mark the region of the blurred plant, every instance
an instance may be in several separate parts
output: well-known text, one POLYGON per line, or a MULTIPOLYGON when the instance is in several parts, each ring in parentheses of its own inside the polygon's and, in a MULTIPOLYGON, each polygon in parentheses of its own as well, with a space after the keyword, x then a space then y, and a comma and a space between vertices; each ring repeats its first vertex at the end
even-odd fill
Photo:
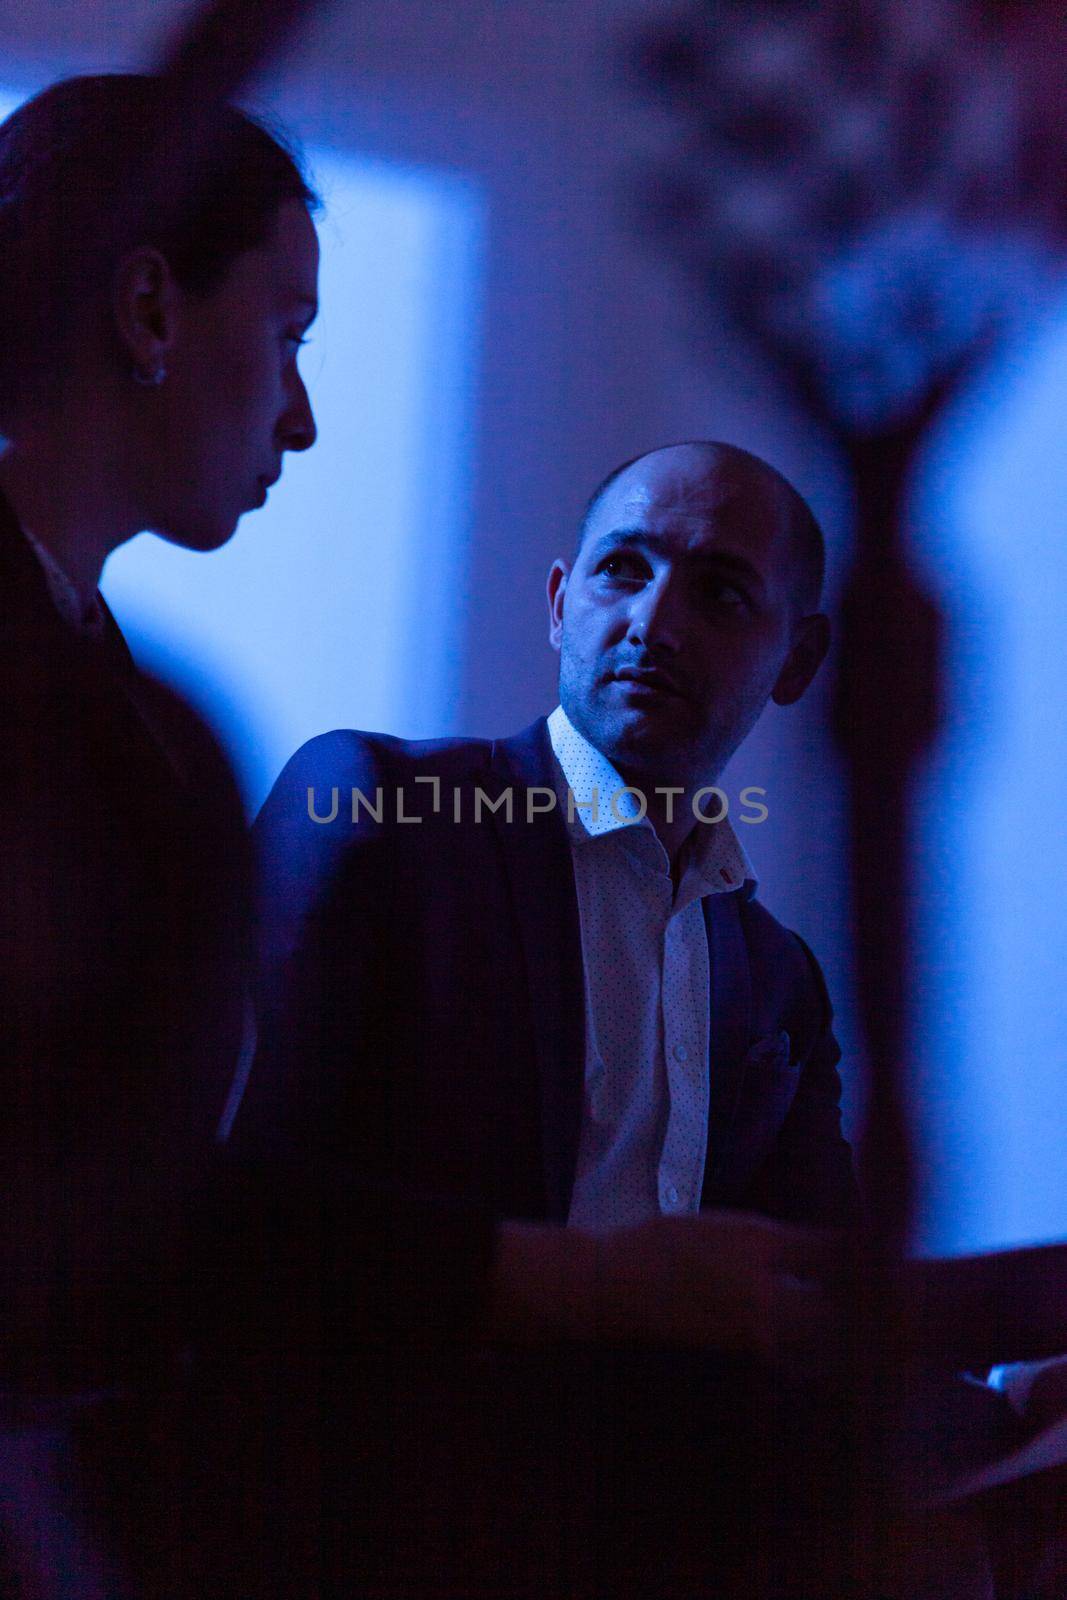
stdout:
POLYGON ((912 464, 933 419, 987 348, 1035 310, 1056 276, 1066 194, 1060 140, 1038 135, 1062 124, 1062 81, 1041 41, 1065 34, 1050 5, 995 6, 992 0, 706 0, 645 34, 637 56, 642 79, 662 96, 678 118, 678 145, 647 187, 644 210, 705 292, 777 363, 809 410, 835 437, 852 470, 857 544, 843 601, 835 724, 847 771, 855 968, 868 1071, 864 1124, 857 1144, 868 1219, 854 1275, 853 1368, 845 1386, 856 1422, 853 1488, 831 1535, 854 1553, 856 1594, 878 1594, 892 1538, 889 1508, 899 1479, 893 1421, 909 1351, 899 1273, 913 1218, 914 1150, 907 1096, 905 1021, 913 979, 909 896, 911 779, 938 723, 942 626, 938 610, 912 575, 901 535, 912 464))
POLYGON ((922 409, 930 391, 966 366, 968 356, 1031 314, 1054 278, 1056 193, 1050 193, 1043 164, 1032 157, 1025 93, 1009 54, 992 47, 987 17, 961 0, 929 0, 921 8, 889 0, 846 0, 831 5, 789 0, 760 5, 720 0, 681 13, 674 24, 646 33, 638 52, 641 74, 680 116, 680 145, 647 188, 646 209, 675 252, 745 330, 784 365, 809 406, 843 434, 877 432, 922 409))

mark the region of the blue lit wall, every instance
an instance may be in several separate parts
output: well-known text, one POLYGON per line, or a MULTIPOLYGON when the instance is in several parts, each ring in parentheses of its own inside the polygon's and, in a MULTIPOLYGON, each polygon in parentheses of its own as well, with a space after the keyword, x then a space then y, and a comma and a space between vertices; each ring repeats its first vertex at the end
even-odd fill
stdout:
POLYGON ((290 457, 265 509, 246 515, 228 547, 208 556, 186 553, 146 534, 114 554, 102 586, 139 659, 182 688, 218 728, 230 749, 251 809, 257 808, 283 763, 304 740, 334 726, 359 726, 419 737, 450 731, 458 691, 464 614, 459 601, 466 568, 482 208, 475 193, 459 182, 311 149, 309 162, 327 205, 322 224, 321 312, 301 361, 319 425, 319 442, 306 456, 290 457))
POLYGON ((924 908, 921 992, 914 1020, 929 1179, 922 1243, 929 1248, 984 1248, 1067 1236, 1067 462, 1063 420, 1067 389, 1067 302, 1062 302, 1027 344, 1005 353, 951 418, 930 451, 916 513, 917 542, 930 555, 929 574, 949 614, 949 725, 943 745, 922 786, 922 839, 917 880, 924 908))

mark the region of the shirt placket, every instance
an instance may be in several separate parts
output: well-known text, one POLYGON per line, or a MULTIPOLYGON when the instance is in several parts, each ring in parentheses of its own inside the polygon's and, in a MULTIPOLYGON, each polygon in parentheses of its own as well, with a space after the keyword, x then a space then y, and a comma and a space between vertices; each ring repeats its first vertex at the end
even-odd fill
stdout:
POLYGON ((698 1211, 706 1156, 708 1088, 706 1019, 708 1015, 708 963, 701 905, 697 899, 669 919, 664 935, 663 986, 663 1050, 668 1090, 668 1110, 657 1178, 660 1209, 667 1215, 698 1211))

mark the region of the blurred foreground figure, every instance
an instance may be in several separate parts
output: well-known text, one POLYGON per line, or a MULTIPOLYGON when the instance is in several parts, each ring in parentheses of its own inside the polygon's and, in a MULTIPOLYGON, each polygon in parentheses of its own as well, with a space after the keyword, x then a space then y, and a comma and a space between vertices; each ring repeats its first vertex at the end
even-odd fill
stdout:
POLYGON ((97 587, 108 554, 145 528, 191 550, 223 545, 243 513, 262 503, 287 451, 307 449, 316 433, 295 356, 316 307, 317 242, 309 211, 316 201, 290 151, 242 112, 219 111, 212 162, 193 205, 176 211, 170 195, 136 186, 146 152, 166 140, 169 102, 160 79, 114 76, 65 80, 25 104, 0 127, 0 586, 0 1052, 7 1088, 0 1140, 5 1200, 0 1226, 4 1427, 0 1440, 0 1566, 7 1565, 5 1592, 37 1596, 119 1593, 114 1567, 143 1559, 160 1594, 180 1585, 181 1536, 153 1552, 140 1498, 181 1480, 176 1436, 156 1412, 157 1437, 136 1442, 128 1395, 138 1385, 153 1402, 179 1382, 209 1285, 190 1252, 192 1217, 202 1209, 216 1132, 240 1046, 247 890, 239 806, 229 770, 211 738, 184 705, 139 674, 97 587), (121 1418, 107 1446, 102 1416, 117 1404, 121 1418), (79 1467, 69 1441, 76 1420, 86 1447, 79 1467), (132 1469, 119 1489, 118 1458, 124 1451, 132 1469), (123 1519, 134 1556, 121 1553, 123 1519))

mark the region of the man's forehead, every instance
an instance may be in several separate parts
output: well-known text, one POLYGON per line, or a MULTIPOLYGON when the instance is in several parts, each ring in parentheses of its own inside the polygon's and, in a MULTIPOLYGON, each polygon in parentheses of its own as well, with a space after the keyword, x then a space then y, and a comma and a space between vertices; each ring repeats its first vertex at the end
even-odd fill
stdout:
POLYGON ((781 530, 785 518, 781 497, 772 476, 735 459, 717 460, 672 450, 637 462, 609 487, 595 516, 595 531, 602 534, 612 527, 632 529, 641 528, 663 535, 677 534, 688 542, 731 540, 761 543, 781 530))

